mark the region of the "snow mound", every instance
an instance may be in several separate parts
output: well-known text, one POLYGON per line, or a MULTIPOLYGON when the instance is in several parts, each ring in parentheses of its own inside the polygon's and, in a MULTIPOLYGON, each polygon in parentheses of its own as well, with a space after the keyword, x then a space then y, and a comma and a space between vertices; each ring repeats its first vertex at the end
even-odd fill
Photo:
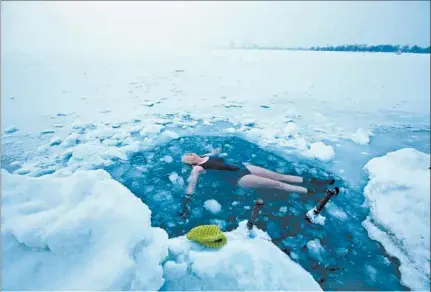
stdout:
POLYGON ((368 144, 370 140, 370 136, 374 135, 373 134, 372 131, 363 129, 364 128, 360 128, 349 138, 354 142, 358 144, 363 145, 364 145, 368 144))
POLYGON ((162 268, 160 263, 166 259, 168 238, 164 230, 151 227, 149 209, 125 187, 112 179, 106 171, 79 171, 68 177, 64 178, 52 175, 36 178, 25 176, 14 175, 2 169, 2 290, 157 290, 163 285, 162 268))
POLYGON ((311 144, 309 149, 306 153, 307 156, 316 158, 324 162, 328 162, 328 161, 332 160, 335 155, 335 152, 332 146, 328 145, 325 145, 323 142, 319 141, 311 144))
POLYGON ((216 200, 212 199, 204 202, 204 207, 209 211, 214 214, 219 213, 221 210, 221 206, 216 200))
POLYGON ((363 224, 367 229, 371 237, 381 242, 388 252, 399 258, 401 262, 401 276, 403 283, 413 289, 422 290, 429 290, 430 286, 430 200, 430 172, 429 167, 430 155, 411 148, 405 148, 370 160, 364 168, 368 173, 370 179, 365 188, 364 193, 370 206, 371 216, 363 224))
POLYGON ((266 233, 254 227, 253 237, 248 236, 246 221, 242 221, 236 230, 225 233, 227 240, 227 244, 218 250, 206 248, 196 243, 189 241, 183 236, 169 240, 169 256, 163 267, 166 281, 162 290, 242 290, 297 290, 322 291, 320 287, 310 274, 292 260, 272 243, 266 233))

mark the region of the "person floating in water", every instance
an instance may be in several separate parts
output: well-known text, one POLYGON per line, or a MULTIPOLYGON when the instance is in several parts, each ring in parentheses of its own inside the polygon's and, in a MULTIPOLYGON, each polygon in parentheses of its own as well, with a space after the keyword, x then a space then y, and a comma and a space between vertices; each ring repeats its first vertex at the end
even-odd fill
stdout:
POLYGON ((326 191, 326 185, 334 185, 335 179, 329 179, 325 180, 313 178, 309 179, 298 176, 283 174, 279 173, 257 166, 247 163, 239 163, 236 165, 226 163, 224 159, 220 157, 213 157, 221 152, 221 148, 217 148, 216 150, 210 153, 200 156, 195 153, 187 153, 182 158, 182 162, 193 167, 189 179, 189 183, 186 192, 186 197, 190 198, 194 191, 199 178, 202 173, 207 170, 214 170, 227 172, 225 178, 235 185, 250 188, 270 188, 293 193, 309 194, 326 191), (305 183, 315 185, 311 188, 296 185, 292 185, 292 183, 299 184, 305 183))

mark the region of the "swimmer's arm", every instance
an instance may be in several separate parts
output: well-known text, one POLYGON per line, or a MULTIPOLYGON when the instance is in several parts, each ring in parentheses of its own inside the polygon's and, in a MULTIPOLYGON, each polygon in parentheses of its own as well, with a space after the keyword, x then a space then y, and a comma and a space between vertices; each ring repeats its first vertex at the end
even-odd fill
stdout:
POLYGON ((202 155, 202 157, 209 156, 213 156, 217 155, 221 153, 222 149, 223 148, 219 147, 215 149, 212 152, 202 155))
POLYGON ((187 195, 192 195, 195 189, 200 173, 204 170, 203 168, 199 166, 195 166, 192 171, 190 176, 188 180, 189 182, 186 192, 187 195))

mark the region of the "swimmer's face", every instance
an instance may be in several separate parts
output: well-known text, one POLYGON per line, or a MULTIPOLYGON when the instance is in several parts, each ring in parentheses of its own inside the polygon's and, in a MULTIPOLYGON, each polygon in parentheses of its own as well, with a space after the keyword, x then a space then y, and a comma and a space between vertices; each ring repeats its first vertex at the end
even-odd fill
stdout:
POLYGON ((183 163, 191 165, 197 162, 198 161, 198 157, 197 154, 193 153, 188 153, 182 156, 182 161, 183 163))

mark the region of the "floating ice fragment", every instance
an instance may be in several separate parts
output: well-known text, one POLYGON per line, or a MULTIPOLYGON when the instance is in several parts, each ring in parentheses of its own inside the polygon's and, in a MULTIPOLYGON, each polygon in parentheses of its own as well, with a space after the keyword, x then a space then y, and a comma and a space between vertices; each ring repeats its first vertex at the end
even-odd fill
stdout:
POLYGON ((204 206, 207 210, 214 214, 219 213, 221 210, 221 206, 216 200, 212 199, 210 200, 205 201, 204 206))

